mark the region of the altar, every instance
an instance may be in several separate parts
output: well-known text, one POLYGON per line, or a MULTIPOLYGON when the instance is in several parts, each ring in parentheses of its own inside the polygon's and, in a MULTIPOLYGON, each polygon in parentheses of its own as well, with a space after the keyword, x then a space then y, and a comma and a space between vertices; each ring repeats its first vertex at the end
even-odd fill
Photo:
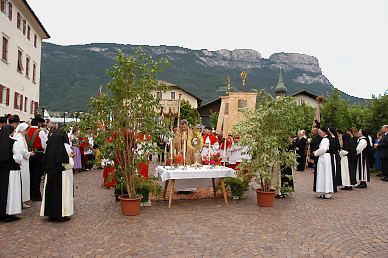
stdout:
POLYGON ((212 183, 214 195, 215 197, 216 195, 215 179, 220 179, 220 184, 221 188, 224 198, 225 203, 227 204, 227 198, 224 180, 224 178, 229 177, 236 177, 235 170, 222 166, 217 166, 213 167, 206 165, 200 167, 195 167, 187 166, 186 168, 182 166, 172 169, 168 166, 164 167, 159 165, 156 169, 156 175, 160 177, 165 184, 163 194, 163 198, 165 198, 169 186, 170 184, 169 201, 169 208, 171 207, 172 199, 174 193, 175 187, 175 180, 195 180, 200 179, 204 180, 212 179, 212 183))

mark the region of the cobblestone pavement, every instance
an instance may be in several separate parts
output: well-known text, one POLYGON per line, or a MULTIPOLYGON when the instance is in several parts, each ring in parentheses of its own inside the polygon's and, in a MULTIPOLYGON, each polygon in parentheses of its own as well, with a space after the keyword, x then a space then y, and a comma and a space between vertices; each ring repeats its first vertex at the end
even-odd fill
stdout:
POLYGON ((320 200, 312 191, 312 172, 296 172, 296 191, 291 198, 283 199, 276 199, 274 208, 261 208, 256 205, 255 193, 251 190, 245 200, 231 201, 227 207, 221 198, 215 199, 186 200, 174 201, 171 209, 167 209, 167 202, 162 201, 153 203, 152 207, 143 207, 139 217, 125 217, 120 214, 120 205, 113 200, 112 191, 101 188, 102 178, 102 171, 93 171, 75 174, 75 214, 70 221, 62 223, 52 223, 38 216, 40 203, 33 203, 31 208, 23 211, 20 221, 7 224, 0 223, 0 257, 60 256, 65 257, 75 256, 86 257, 102 256, 123 257, 265 257, 388 257, 388 184, 373 176, 367 189, 356 189, 352 191, 339 191, 332 200, 320 200))

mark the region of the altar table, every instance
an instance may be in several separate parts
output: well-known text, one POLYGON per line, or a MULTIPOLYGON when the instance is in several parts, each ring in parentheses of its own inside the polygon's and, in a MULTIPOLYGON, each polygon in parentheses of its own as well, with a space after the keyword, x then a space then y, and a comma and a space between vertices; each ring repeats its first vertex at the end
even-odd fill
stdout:
POLYGON ((220 184, 221 188, 224 198, 225 203, 227 204, 227 197, 225 187, 224 178, 229 177, 236 177, 235 170, 225 167, 221 166, 217 166, 213 168, 206 165, 199 168, 191 167, 184 168, 183 166, 173 169, 168 166, 164 167, 159 165, 156 169, 157 176, 160 176, 165 185, 163 194, 163 198, 165 198, 169 183, 171 181, 170 191, 169 196, 169 208, 171 207, 172 199, 174 191, 175 184, 175 180, 184 179, 212 179, 214 196, 216 196, 215 181, 216 177, 220 179, 220 184))

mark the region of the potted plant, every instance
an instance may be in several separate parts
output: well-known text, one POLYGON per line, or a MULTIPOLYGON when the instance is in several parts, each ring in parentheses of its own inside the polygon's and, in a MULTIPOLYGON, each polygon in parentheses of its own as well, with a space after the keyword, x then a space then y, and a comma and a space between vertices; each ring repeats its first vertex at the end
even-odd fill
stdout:
POLYGON ((162 187, 159 183, 159 178, 153 176, 149 177, 145 177, 140 175, 135 178, 135 187, 137 192, 142 195, 141 204, 141 206, 151 206, 151 203, 149 199, 149 194, 151 193, 155 196, 160 196, 162 191, 162 187))
POLYGON ((242 198, 244 194, 244 189, 246 185, 248 180, 246 176, 238 176, 234 178, 232 177, 230 177, 225 179, 225 184, 229 186, 231 191, 232 198, 236 200, 242 198))
POLYGON ((235 126, 236 134, 240 135, 240 145, 248 147, 248 153, 253 159, 243 161, 240 165, 240 170, 249 169, 259 187, 256 189, 257 195, 257 205, 273 207, 276 190, 279 186, 280 170, 282 166, 294 167, 296 164, 296 157, 295 153, 288 150, 289 144, 289 137, 295 134, 302 122, 302 120, 295 111, 298 107, 295 101, 289 97, 272 98, 269 94, 261 93, 257 105, 256 110, 244 110, 245 119, 235 126))
POLYGON ((138 215, 140 211, 140 201, 142 197, 136 190, 136 179, 139 174, 138 164, 144 159, 144 148, 138 134, 147 134, 154 140, 160 135, 167 135, 167 125, 157 112, 161 109, 160 99, 153 96, 154 92, 165 90, 165 85, 158 83, 156 76, 165 61, 155 61, 140 50, 136 50, 132 57, 118 52, 113 68, 107 72, 111 79, 107 86, 109 93, 104 95, 101 90, 98 98, 91 98, 89 102, 89 112, 84 116, 83 121, 94 133, 96 142, 100 147, 103 158, 115 161, 116 180, 120 187, 115 190, 121 192, 119 198, 123 215, 138 215))

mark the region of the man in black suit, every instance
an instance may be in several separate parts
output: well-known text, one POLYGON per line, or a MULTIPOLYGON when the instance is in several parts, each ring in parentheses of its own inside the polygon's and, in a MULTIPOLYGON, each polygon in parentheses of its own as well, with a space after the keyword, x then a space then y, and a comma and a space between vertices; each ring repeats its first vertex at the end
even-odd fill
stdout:
POLYGON ((388 125, 384 125, 381 130, 383 134, 383 135, 378 145, 376 145, 376 148, 380 151, 380 155, 382 168, 383 175, 384 177, 380 179, 384 181, 388 181, 388 125))

